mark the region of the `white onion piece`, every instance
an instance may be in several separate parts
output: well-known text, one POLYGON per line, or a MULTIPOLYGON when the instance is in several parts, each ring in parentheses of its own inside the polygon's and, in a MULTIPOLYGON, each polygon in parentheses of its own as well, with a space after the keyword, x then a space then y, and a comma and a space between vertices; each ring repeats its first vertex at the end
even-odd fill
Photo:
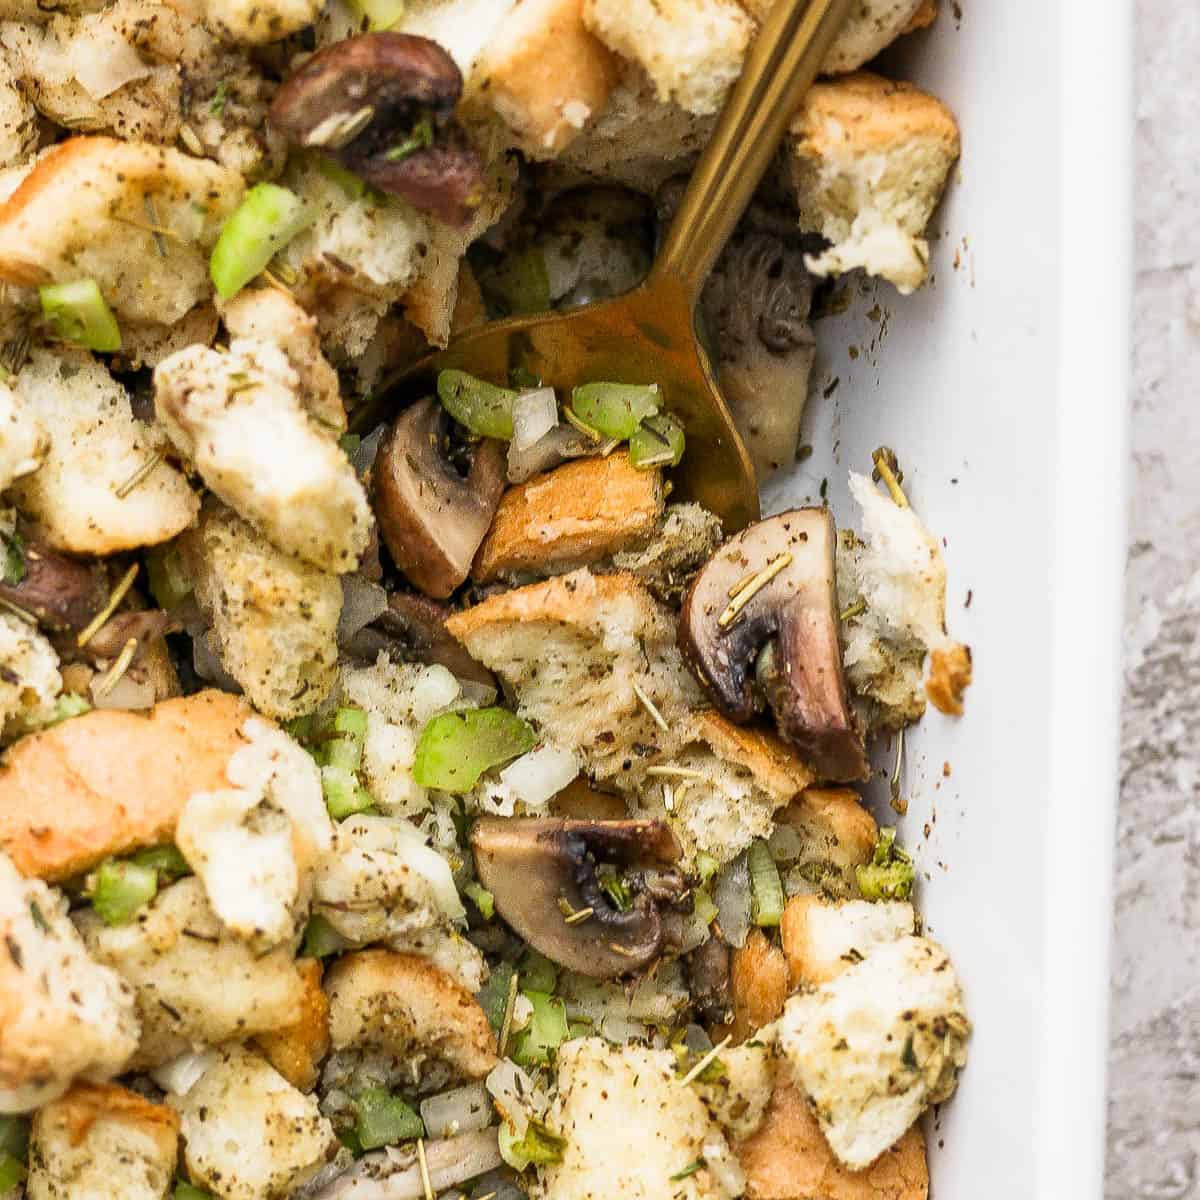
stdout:
MULTIPOLYGON (((425 1189, 415 1150, 388 1150, 364 1156, 352 1170, 340 1176, 316 1195, 321 1200, 423 1200, 425 1189)), ((501 1166, 497 1129, 493 1128, 425 1143, 425 1157, 430 1185, 435 1193, 453 1187, 501 1166)))
POLYGON ((134 48, 112 28, 92 17, 83 19, 90 27, 85 35, 74 38, 65 57, 70 73, 94 101, 102 100, 129 82, 149 76, 151 71, 134 48))
POLYGON ((537 473, 549 470, 570 459, 594 453, 598 449, 598 445, 570 426, 558 425, 553 428, 534 444, 524 449, 517 448, 515 442, 509 442, 507 461, 507 476, 510 483, 522 483, 537 473))
POLYGON ((476 680, 456 677, 461 689, 461 701, 468 707, 488 707, 494 704, 499 693, 495 687, 476 680))
POLYGON ((579 771, 578 760, 573 752, 544 744, 516 759, 499 773, 500 782, 521 802, 531 807, 542 807, 576 777, 579 771))
POLYGON ((156 693, 153 683, 148 679, 137 681, 127 670, 105 694, 98 694, 97 685, 104 676, 98 675, 93 678, 89 686, 93 707, 100 709, 127 710, 144 710, 153 707, 156 701, 156 693))
POLYGON ((545 387, 521 393, 514 399, 512 407, 513 435, 510 443, 519 451, 524 451, 534 445, 559 424, 557 401, 553 388, 545 387))
POLYGON ((149 1074, 156 1084, 166 1092, 178 1096, 185 1096, 218 1057, 212 1049, 192 1052, 186 1052, 150 1071, 149 1074))
POLYGON ((500 1060, 485 1079, 486 1090, 495 1099, 497 1108, 512 1127, 518 1139, 524 1136, 528 1123, 531 1107, 537 1096, 532 1078, 508 1058, 500 1060))
POLYGON ((751 888, 747 857, 744 852, 721 870, 716 877, 712 896, 718 908, 721 930, 726 942, 736 948, 743 947, 751 925, 751 888))
POLYGON ((383 587, 354 572, 341 577, 343 603, 337 629, 337 640, 339 644, 346 642, 362 629, 380 617, 388 608, 387 593, 383 587))
POLYGON ((420 1114, 425 1126, 427 1137, 438 1138, 479 1131, 486 1128, 492 1121, 493 1115, 491 1102, 485 1087, 477 1082, 426 1098, 420 1105, 420 1114))

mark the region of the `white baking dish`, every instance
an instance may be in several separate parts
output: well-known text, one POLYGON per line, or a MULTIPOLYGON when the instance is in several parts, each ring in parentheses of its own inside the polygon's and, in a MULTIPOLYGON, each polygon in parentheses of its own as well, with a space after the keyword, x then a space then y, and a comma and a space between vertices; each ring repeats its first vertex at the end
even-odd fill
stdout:
MULTIPOLYGON (((963 162, 938 221, 931 288, 904 299, 886 285, 859 290, 850 312, 818 325, 817 385, 840 381, 830 398, 815 389, 803 436, 816 453, 768 489, 771 509, 816 497, 823 477, 839 517, 855 512, 844 485, 848 468, 869 470, 871 450, 882 442, 897 450, 914 507, 947 542, 950 632, 974 648, 975 678, 961 722, 932 713, 909 739, 903 790, 911 806, 899 826, 923 873, 919 898, 933 936, 947 944, 964 978, 976 1031, 959 1094, 928 1127, 935 1200, 1063 1200, 1101 1195, 1111 836, 1115 807, 1119 695, 1118 644, 1125 523, 1123 492, 1130 247, 1131 15, 1126 0, 963 0, 961 19, 944 0, 937 25, 889 59, 888 72, 923 84, 955 108, 965 137, 963 162)), ((885 788, 876 793, 878 816, 888 816, 885 788)))

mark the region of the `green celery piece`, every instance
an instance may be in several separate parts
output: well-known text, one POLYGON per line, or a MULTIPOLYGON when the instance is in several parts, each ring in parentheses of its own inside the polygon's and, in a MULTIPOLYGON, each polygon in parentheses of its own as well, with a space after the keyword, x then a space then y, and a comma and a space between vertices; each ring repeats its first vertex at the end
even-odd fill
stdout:
POLYGON ((158 874, 159 884, 172 882, 192 874, 192 870, 177 846, 170 842, 136 851, 128 860, 138 866, 155 870, 158 874))
POLYGON ((339 952, 345 947, 346 943, 325 917, 317 914, 310 917, 305 927, 301 947, 299 952, 301 957, 314 957, 319 959, 328 957, 339 952))
POLYGON ((755 924, 761 926, 774 926, 780 924, 785 902, 783 889, 778 870, 767 843, 760 839, 751 844, 748 854, 748 865, 751 883, 752 915, 755 924))
POLYGON ((104 299, 95 280, 89 278, 63 283, 46 285, 39 288, 42 315, 55 335, 65 341, 80 345, 97 352, 114 352, 121 349, 122 341, 117 321, 104 299))
POLYGON ((499 1147, 502 1158, 510 1166, 519 1171, 523 1171, 531 1165, 550 1165, 561 1162, 566 1145, 566 1139, 556 1134, 543 1123, 531 1118, 523 1138, 517 1139, 507 1121, 501 1122, 499 1129, 499 1147))
POLYGON ((533 1006, 533 1014, 529 1025, 516 1036, 512 1056, 514 1061, 523 1066, 547 1065, 558 1046, 569 1037, 569 1029, 565 1006, 562 1000, 556 998, 545 992, 524 991, 533 1006))
POLYGON ((488 980, 476 996, 477 1001, 487 1017, 494 1031, 499 1033, 502 1027, 511 980, 517 969, 512 963, 501 960, 492 970, 488 980))
POLYGON ((154 898, 158 889, 158 873, 156 869, 140 865, 130 860, 108 859, 99 867, 91 899, 94 910, 107 925, 114 926, 125 924, 132 920, 138 911, 154 898))
POLYGON ((354 1101, 357 1112, 355 1131, 359 1143, 365 1151, 424 1136, 424 1125, 419 1115, 403 1099, 384 1088, 368 1088, 359 1094, 354 1101))
POLYGON ((476 435, 510 441, 513 436, 512 405, 518 393, 510 389, 497 386, 462 371, 447 369, 439 372, 437 382, 439 400, 448 413, 459 423, 476 435))
POLYGON ((666 468, 676 466, 682 459, 685 447, 685 435, 682 426, 673 418, 665 414, 659 414, 645 419, 630 438, 629 445, 630 463, 637 469, 666 468))
POLYGON ((454 794, 463 794, 470 791, 484 772, 518 757, 532 749, 536 741, 532 726, 514 714, 500 707, 490 707, 443 714, 432 719, 423 729, 415 753, 413 777, 420 786, 454 794))
POLYGON ((552 993, 557 985, 558 973, 557 965, 532 947, 526 947, 520 961, 521 982, 524 990, 552 993))
POLYGON ((367 728, 367 714, 362 708, 351 706, 343 706, 336 711, 334 721, 334 729, 337 733, 361 739, 365 736, 367 728))
POLYGON ((472 901, 485 921, 490 921, 495 914, 494 898, 493 894, 476 882, 470 882, 463 889, 464 894, 472 901))
POLYGON ((220 297, 227 301, 264 270, 277 252, 312 223, 316 215, 300 197, 287 189, 271 183, 259 183, 247 192, 240 205, 224 224, 210 259, 210 277, 220 297))
POLYGON ((365 811, 373 805, 373 798, 359 785, 354 772, 341 766, 330 764, 321 767, 322 790, 329 813, 336 820, 342 820, 349 816, 365 811))
POLYGON ((593 382, 573 388, 570 406, 577 417, 604 436, 624 440, 633 436, 643 421, 657 414, 661 406, 661 396, 656 385, 634 385, 605 382, 593 382))

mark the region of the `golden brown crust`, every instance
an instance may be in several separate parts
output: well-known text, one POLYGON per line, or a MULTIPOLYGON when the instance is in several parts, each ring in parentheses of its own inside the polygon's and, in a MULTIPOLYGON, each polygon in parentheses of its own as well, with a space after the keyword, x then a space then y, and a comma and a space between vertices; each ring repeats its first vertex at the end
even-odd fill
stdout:
POLYGON ((788 967, 782 951, 771 942, 759 928, 750 930, 743 947, 733 950, 730 977, 730 989, 734 1018, 719 1032, 719 1036, 730 1035, 736 1045, 754 1036, 762 1027, 777 1019, 782 1013, 788 993, 788 967))
POLYGON ((588 118, 602 111, 621 73, 617 58, 586 27, 583 20, 584 0, 521 0, 488 45, 477 67, 480 93, 492 107, 527 144, 531 152, 555 155, 572 141, 588 118))
POLYGON ((934 23, 938 14, 938 7, 937 0, 922 0, 921 4, 902 31, 902 34, 908 34, 930 26, 934 23))
POLYGON ((797 137, 799 153, 814 157, 848 157, 888 151, 907 140, 924 139, 944 142, 954 157, 960 152, 959 126, 950 110, 938 99, 909 83, 889 80, 870 72, 860 71, 813 85, 791 125, 791 133, 797 137))
POLYGON ((734 725, 712 709, 694 713, 693 722, 697 736, 709 745, 720 758, 744 767, 752 773, 757 784, 777 799, 786 799, 796 796, 815 781, 816 775, 778 736, 764 730, 734 725))
POLYGON ((664 507, 662 472, 634 469, 626 453, 613 453, 606 458, 594 457, 571 462, 505 490, 490 528, 476 556, 471 576, 478 582, 488 582, 510 573, 525 571, 547 573, 591 564, 652 535, 664 507))
POLYGON ((930 657, 930 673, 925 685, 925 691, 930 701, 944 714, 960 717, 964 711, 963 698, 966 689, 972 681, 972 660, 969 647, 961 644, 954 644, 948 647, 933 650, 930 657))
POLYGON ((465 645, 485 630, 520 622, 545 622, 586 629, 598 628, 608 605, 630 602, 652 608, 657 603, 636 577, 622 573, 598 576, 581 572, 555 578, 498 594, 473 607, 454 614, 446 622, 447 631, 465 645))
POLYGON ((322 986, 322 965, 318 959, 300 959, 296 964, 304 989, 296 1022, 267 1034, 260 1034, 255 1040, 259 1049, 275 1069, 297 1089, 308 1092, 316 1085, 320 1067, 330 1048, 329 1003, 322 986))
POLYGON ((112 710, 96 710, 20 740, 8 752, 0 769, 0 844, 23 874, 57 882, 87 870, 108 856, 171 838, 181 809, 193 792, 228 787, 225 770, 229 758, 245 741, 239 730, 252 712, 242 699, 212 689, 191 696, 164 701, 146 713, 112 710))
POLYGON ((118 1085, 78 1082, 60 1098, 45 1106, 39 1113, 38 1121, 62 1127, 74 1146, 82 1142, 95 1122, 100 1119, 120 1121, 135 1125, 145 1134, 160 1142, 162 1155, 174 1154, 180 1126, 179 1115, 168 1107, 151 1102, 138 1093, 118 1085))
POLYGON ((873 816, 862 804, 857 792, 849 788, 819 788, 809 787, 788 806, 777 814, 777 820, 788 824, 802 832, 810 832, 816 829, 828 831, 829 836, 836 838, 839 856, 865 864, 870 860, 878 835, 878 826, 873 816))
POLYGON ((747 1177, 747 1200, 925 1200, 928 1195, 928 1173, 924 1139, 919 1126, 915 1126, 864 1171, 850 1171, 835 1159, 803 1094, 786 1076, 787 1067, 777 1062, 773 1094, 759 1129, 735 1149, 747 1177))
POLYGON ((796 895, 789 899, 784 909, 780 924, 780 932, 783 951, 787 961, 790 987, 795 988, 806 982, 818 983, 824 981, 809 978, 809 965, 814 956, 811 951, 808 920, 810 909, 814 906, 823 903, 822 899, 813 895, 796 895))

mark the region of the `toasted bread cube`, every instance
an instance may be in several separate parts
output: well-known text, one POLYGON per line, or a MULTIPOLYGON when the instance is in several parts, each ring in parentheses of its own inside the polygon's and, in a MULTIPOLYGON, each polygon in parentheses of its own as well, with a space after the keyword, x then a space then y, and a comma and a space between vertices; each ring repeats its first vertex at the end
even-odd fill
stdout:
POLYGON ((912 905, 902 901, 871 902, 859 900, 831 903, 812 895, 796 895, 787 902, 781 922, 781 936, 792 988, 825 984, 868 955, 876 947, 914 933, 916 920, 912 905))
POLYGON ((271 1065, 294 1087, 304 1092, 310 1092, 317 1083, 321 1064, 329 1052, 331 1044, 329 1029, 329 1003, 322 986, 322 963, 316 959, 307 958, 296 962, 304 990, 297 1020, 281 1028, 259 1034, 254 1040, 255 1045, 271 1065))

